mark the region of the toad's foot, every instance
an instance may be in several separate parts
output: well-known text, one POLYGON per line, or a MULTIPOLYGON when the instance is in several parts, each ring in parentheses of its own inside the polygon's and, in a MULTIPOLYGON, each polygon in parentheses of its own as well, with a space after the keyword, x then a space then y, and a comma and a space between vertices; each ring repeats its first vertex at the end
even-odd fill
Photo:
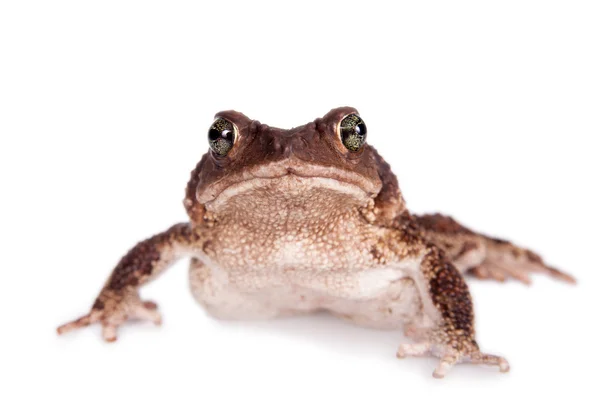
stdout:
POLYGON ((117 328, 128 320, 134 319, 151 321, 156 325, 160 325, 162 321, 160 313, 157 310, 157 306, 154 302, 148 301, 142 301, 136 293, 124 294, 126 295, 103 292, 96 301, 89 313, 75 320, 65 324, 57 328, 57 333, 60 335, 76 329, 82 328, 99 321, 102 326, 102 334, 105 341, 110 342, 116 341, 117 337, 117 328))
POLYGON ((438 378, 443 378, 451 367, 458 363, 484 364, 489 365, 497 365, 501 372, 508 372, 510 367, 506 359, 498 356, 482 353, 476 349, 461 352, 449 346, 436 344, 429 342, 422 342, 413 344, 403 344, 399 346, 397 353, 397 358, 404 358, 408 356, 432 356, 440 358, 440 361, 433 373, 433 377, 438 378))

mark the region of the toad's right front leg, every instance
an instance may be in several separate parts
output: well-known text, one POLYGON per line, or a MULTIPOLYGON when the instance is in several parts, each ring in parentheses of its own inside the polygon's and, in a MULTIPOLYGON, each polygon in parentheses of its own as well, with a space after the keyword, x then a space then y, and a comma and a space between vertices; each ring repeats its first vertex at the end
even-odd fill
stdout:
POLYGON ((139 319, 148 320, 160 325, 161 319, 155 303, 141 300, 138 291, 141 286, 154 278, 180 258, 193 252, 200 242, 200 234, 187 223, 181 223, 173 226, 165 231, 139 243, 124 256, 113 271, 94 303, 89 313, 73 321, 58 327, 57 332, 61 334, 98 322, 102 324, 104 340, 111 342, 115 341, 117 328, 128 319, 139 319))

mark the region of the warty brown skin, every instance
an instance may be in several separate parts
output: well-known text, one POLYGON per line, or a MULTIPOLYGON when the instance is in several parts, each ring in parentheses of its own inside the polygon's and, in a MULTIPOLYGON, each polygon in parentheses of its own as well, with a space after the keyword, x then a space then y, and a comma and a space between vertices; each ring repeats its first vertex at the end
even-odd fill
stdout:
POLYGON ((508 363, 504 358, 480 352, 475 336, 472 300, 463 274, 500 280, 512 277, 528 283, 530 272, 544 272, 563 280, 574 281, 571 277, 544 264, 540 257, 528 250, 476 233, 441 215, 414 216, 409 213, 392 170, 371 145, 365 144, 356 152, 346 148, 340 133, 340 122, 349 115, 359 115, 355 109, 343 106, 308 124, 289 130, 273 128, 231 110, 217 114, 235 127, 235 140, 227 143, 227 154, 206 153, 192 172, 184 201, 190 220, 139 243, 127 253, 113 271, 88 314, 57 329, 62 333, 97 322, 102 325, 104 340, 115 341, 118 326, 132 318, 161 321, 156 305, 139 299, 138 289, 182 257, 191 257, 190 284, 194 296, 211 315, 220 318, 269 318, 324 309, 355 323, 382 328, 401 328, 416 343, 400 345, 398 356, 432 355, 441 358, 433 376, 442 378, 453 364, 464 362, 498 365, 501 371, 509 371, 508 363))

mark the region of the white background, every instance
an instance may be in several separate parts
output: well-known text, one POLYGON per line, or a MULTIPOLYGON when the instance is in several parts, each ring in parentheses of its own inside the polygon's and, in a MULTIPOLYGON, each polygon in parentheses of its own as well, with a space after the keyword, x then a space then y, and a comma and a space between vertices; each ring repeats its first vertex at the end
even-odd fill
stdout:
POLYGON ((289 399, 505 398, 524 395, 598 398, 598 243, 600 222, 598 189, 600 116, 600 13, 597 1, 401 2, 274 3, 244 2, 119 2, 51 2, 3 1, 0 6, 0 249, 2 253, 0 283, 0 398, 106 399, 111 398, 235 399, 240 398, 289 399), (102 343, 98 326, 58 338, 55 327, 86 312, 115 263, 133 243, 186 218, 181 202, 189 172, 207 148, 206 133, 215 112, 232 108, 277 127, 301 125, 340 105, 356 106, 369 127, 369 139, 392 165, 411 208, 416 212, 442 210, 476 229, 528 245, 579 279, 575 287, 537 276, 533 285, 470 281, 477 314, 478 340, 483 350, 506 355, 513 369, 507 375, 479 366, 457 366, 442 382, 431 378, 436 359, 395 359, 396 346, 405 340, 399 332, 368 331, 322 315, 276 321, 227 323, 211 320, 193 300, 187 286, 187 263, 180 262, 141 294, 160 303, 165 325, 130 324, 121 330, 117 344, 102 343))

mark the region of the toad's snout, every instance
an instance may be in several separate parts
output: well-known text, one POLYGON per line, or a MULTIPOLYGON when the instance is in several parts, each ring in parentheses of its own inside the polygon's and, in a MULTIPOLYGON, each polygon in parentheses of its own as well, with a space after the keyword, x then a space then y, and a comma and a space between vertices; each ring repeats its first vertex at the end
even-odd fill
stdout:
POLYGON ((290 158, 294 156, 301 156, 310 153, 308 144, 313 140, 313 133, 309 131, 282 131, 274 130, 267 133, 265 150, 268 153, 279 155, 283 158, 290 158))

